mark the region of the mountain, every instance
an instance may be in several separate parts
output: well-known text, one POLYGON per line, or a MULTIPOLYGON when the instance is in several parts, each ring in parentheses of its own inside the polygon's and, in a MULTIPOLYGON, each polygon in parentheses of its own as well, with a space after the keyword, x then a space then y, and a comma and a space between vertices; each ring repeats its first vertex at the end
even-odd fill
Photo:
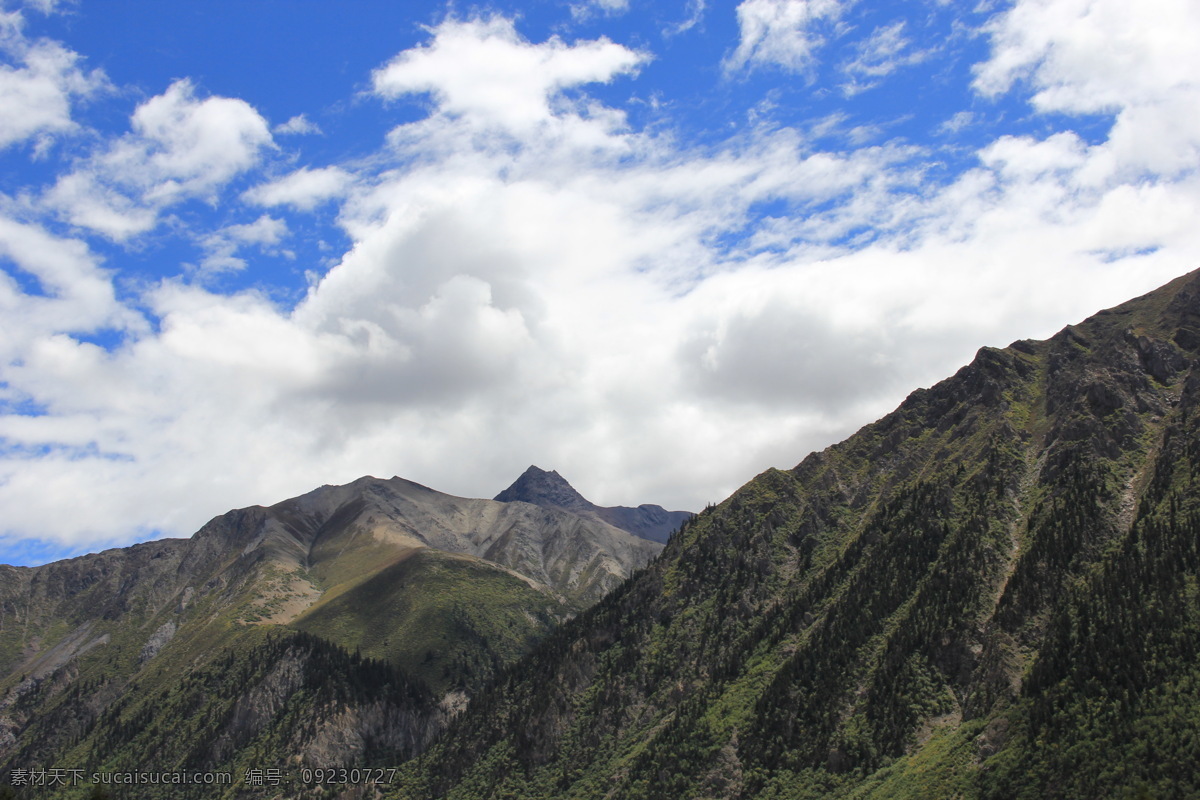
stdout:
POLYGON ((684 511, 667 511, 660 505, 644 504, 635 508, 622 506, 612 507, 599 507, 587 500, 555 471, 546 471, 531 465, 512 485, 493 498, 502 502, 523 502, 547 508, 563 509, 596 519, 645 539, 663 544, 694 514, 684 511))
MULTIPOLYGON (((596 519, 556 508, 455 497, 403 479, 365 478, 344 486, 327 486, 276 505, 235 510, 213 519, 188 540, 160 540, 31 568, 0 566, 0 773, 11 779, 14 770, 58 766, 91 770, 231 770, 239 774, 254 765, 348 766, 407 758, 419 752, 476 690, 562 621, 585 609, 662 549, 596 519)), ((139 797, 214 796, 211 787, 145 787, 139 797)))
POLYGON ((552 634, 459 717, 427 753, 407 766, 390 796, 476 798, 996 798, 1200 797, 1200 487, 1200 273, 1193 273, 1041 341, 1017 341, 1005 349, 985 348, 951 379, 912 393, 896 411, 786 471, 770 469, 683 526, 654 563, 552 634))

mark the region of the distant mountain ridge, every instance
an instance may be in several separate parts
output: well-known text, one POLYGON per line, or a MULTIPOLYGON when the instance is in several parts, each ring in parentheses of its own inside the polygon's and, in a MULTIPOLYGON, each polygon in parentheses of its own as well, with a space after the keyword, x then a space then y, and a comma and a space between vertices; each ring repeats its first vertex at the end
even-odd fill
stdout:
POLYGON ((330 550, 330 540, 351 531, 347 541, 338 543, 338 556, 361 547, 430 548, 477 557, 509 569, 553 590, 564 602, 590 604, 658 552, 656 548, 596 519, 559 507, 530 508, 488 500, 455 497, 398 477, 387 480, 365 477, 344 486, 327 486, 264 510, 265 522, 247 548, 267 546, 297 565, 311 566, 314 558, 330 550))
POLYGON ((511 485, 493 498, 502 502, 524 502, 548 508, 559 508, 590 516, 645 539, 664 544, 694 513, 685 511, 668 511, 661 506, 653 504, 644 504, 637 507, 600 507, 587 500, 556 471, 546 471, 532 465, 511 485))

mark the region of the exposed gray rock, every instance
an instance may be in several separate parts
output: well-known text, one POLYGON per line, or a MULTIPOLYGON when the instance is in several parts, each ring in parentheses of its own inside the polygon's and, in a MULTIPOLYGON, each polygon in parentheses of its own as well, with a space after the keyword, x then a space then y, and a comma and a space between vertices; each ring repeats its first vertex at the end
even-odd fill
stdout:
POLYGON ((139 664, 143 664, 156 656, 161 649, 173 638, 177 630, 177 624, 172 619, 162 625, 152 634, 143 647, 139 656, 139 664))

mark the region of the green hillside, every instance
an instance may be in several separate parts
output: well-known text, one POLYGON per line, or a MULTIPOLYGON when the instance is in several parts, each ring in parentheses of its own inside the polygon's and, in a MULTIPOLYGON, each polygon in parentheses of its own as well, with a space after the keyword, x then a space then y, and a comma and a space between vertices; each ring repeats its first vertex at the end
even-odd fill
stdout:
POLYGON ((365 656, 390 662, 422 680, 440 696, 452 690, 475 691, 491 679, 502 666, 525 654, 545 631, 568 617, 571 609, 524 580, 478 559, 421 549, 311 608, 291 626, 359 651, 365 656))

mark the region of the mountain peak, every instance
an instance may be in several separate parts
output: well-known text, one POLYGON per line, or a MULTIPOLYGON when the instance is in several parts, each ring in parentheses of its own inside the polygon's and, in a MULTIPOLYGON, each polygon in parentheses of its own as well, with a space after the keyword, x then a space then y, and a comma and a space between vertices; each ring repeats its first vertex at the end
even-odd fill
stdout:
POLYGON ((494 500, 504 502, 520 501, 543 507, 562 509, 594 518, 647 540, 665 544, 672 533, 693 515, 685 511, 667 511, 658 505, 644 504, 636 508, 622 506, 599 507, 582 496, 556 471, 546 471, 531 465, 511 486, 495 496, 494 500))
POLYGON ((545 471, 532 464, 515 482, 495 497, 496 501, 506 502, 521 501, 541 506, 549 506, 578 511, 595 509, 595 506, 581 495, 556 471, 545 471))

